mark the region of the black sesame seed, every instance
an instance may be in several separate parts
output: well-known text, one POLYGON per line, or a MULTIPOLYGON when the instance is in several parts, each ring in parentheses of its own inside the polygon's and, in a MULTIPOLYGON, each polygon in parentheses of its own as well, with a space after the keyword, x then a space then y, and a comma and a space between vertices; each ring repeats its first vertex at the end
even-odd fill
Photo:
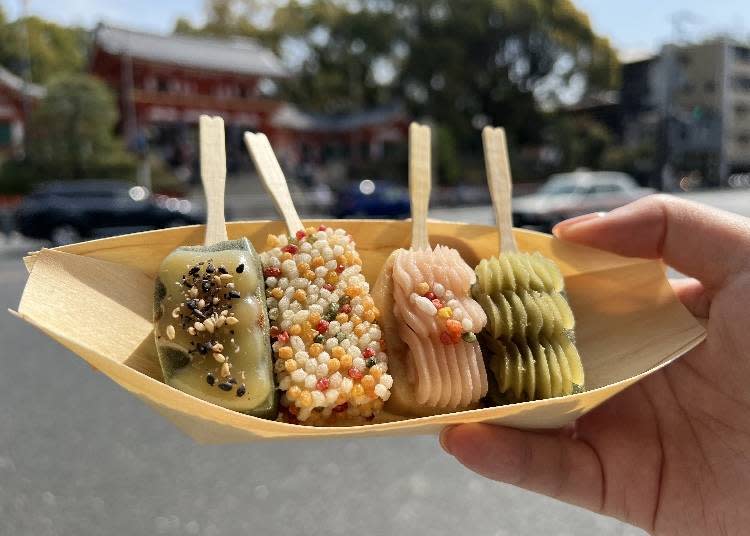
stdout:
POLYGON ((223 382, 218 385, 218 387, 222 390, 227 392, 232 390, 232 384, 228 382, 223 382))
POLYGON ((200 271, 200 267, 196 265, 191 268, 189 272, 190 275, 195 275, 200 271))
POLYGON ((202 355, 206 355, 210 349, 211 348, 204 344, 199 344, 198 346, 198 350, 202 355))
POLYGON ((193 310, 197 308, 197 303, 196 301, 191 299, 191 300, 186 301, 186 306, 192 310, 193 310))
POLYGON ((209 385, 213 386, 215 383, 216 379, 214 375, 212 373, 208 373, 206 377, 206 380, 209 385))
POLYGON ((236 393, 237 397, 241 397, 245 395, 246 393, 246 387, 243 383, 237 390, 236 393))
POLYGON ((206 281, 205 280, 202 284, 202 290, 207 293, 210 290, 211 286, 210 282, 206 281))
POLYGON ((366 362, 366 366, 369 368, 375 366, 376 362, 377 361, 373 358, 369 358, 366 362))
POLYGON ((229 378, 227 381, 231 384, 237 384, 237 380, 233 378, 229 378))
POLYGON ((245 268, 245 265, 243 264, 239 264, 236 268, 236 273, 243 273, 245 268))
POLYGON ((214 266, 210 263, 206 266, 205 271, 210 274, 214 272, 215 270, 214 266))
POLYGON ((222 274, 227 274, 228 272, 225 266, 224 265, 220 265, 218 269, 219 273, 222 274))
POLYGON ((237 299, 241 297, 241 295, 238 291, 234 290, 233 290, 228 293, 228 297, 231 299, 237 299))

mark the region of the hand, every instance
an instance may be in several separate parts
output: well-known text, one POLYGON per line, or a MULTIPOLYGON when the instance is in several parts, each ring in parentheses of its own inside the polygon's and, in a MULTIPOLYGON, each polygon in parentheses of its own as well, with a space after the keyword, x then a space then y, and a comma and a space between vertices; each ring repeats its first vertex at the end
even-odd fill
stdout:
POLYGON ((533 432, 480 424, 460 425, 443 430, 441 445, 468 468, 491 479, 513 484, 626 521, 653 533, 681 535, 746 534, 750 527, 750 220, 668 196, 648 197, 604 215, 586 215, 559 224, 553 233, 560 238, 628 256, 663 258, 668 265, 693 278, 671 281, 678 298, 697 317, 708 319, 707 340, 677 361, 644 379, 578 420, 571 431, 533 432))

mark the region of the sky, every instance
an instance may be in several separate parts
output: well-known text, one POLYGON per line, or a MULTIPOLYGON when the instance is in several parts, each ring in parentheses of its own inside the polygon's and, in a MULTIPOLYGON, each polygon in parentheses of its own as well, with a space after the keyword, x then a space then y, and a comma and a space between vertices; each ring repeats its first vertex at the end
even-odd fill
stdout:
MULTIPOLYGON (((750 39, 750 0, 573 0, 577 6, 588 13, 597 32, 610 38, 613 43, 625 56, 658 50, 660 45, 676 38, 691 39, 721 32, 733 34, 746 40, 750 39), (672 17, 682 11, 682 24, 675 25, 672 17)), ((60 0, 27 0, 30 12, 61 23, 92 27, 99 21, 152 31, 167 32, 171 30, 177 17, 183 16, 199 24, 203 17, 204 0, 60 0)), ((0 5, 11 18, 15 18, 19 13, 22 0, 0 0, 0 5)))

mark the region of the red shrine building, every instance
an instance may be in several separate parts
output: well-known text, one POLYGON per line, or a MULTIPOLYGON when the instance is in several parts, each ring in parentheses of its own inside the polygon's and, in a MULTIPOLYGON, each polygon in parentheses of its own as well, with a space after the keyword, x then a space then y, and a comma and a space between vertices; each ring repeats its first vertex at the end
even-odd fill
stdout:
POLYGON ((44 96, 45 92, 44 88, 34 84, 26 84, 22 79, 0 66, 0 157, 7 157, 18 156, 22 153, 26 118, 26 110, 30 109, 38 99, 44 96))
POLYGON ((327 116, 308 114, 275 97, 276 84, 290 75, 276 55, 252 40, 237 38, 223 39, 182 35, 158 35, 99 25, 95 31, 90 59, 90 71, 108 84, 118 95, 121 118, 120 129, 131 148, 157 151, 173 166, 194 164, 197 150, 197 125, 200 114, 218 115, 224 118, 227 128, 228 167, 230 171, 250 166, 242 141, 242 135, 245 130, 266 132, 283 164, 291 167, 325 164, 327 160, 339 157, 355 162, 377 160, 387 155, 390 144, 403 143, 406 138, 408 120, 400 107, 394 106, 343 116, 327 116))

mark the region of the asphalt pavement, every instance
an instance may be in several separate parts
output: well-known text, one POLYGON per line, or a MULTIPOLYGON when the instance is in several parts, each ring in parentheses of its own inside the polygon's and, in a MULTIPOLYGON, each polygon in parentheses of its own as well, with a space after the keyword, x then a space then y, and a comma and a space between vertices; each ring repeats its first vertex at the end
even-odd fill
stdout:
MULTIPOLYGON (((643 533, 628 525, 525 491, 474 476, 441 451, 435 437, 391 438, 352 440, 283 441, 229 446, 203 446, 194 443, 137 399, 125 392, 64 348, 16 318, 0 312, 0 536, 103 535, 345 534, 372 535, 407 534, 454 535, 634 535, 643 533)), ((0 243, 0 307, 16 308, 27 276, 19 257, 30 243, 0 243)), ((455 220, 492 221, 489 208, 435 212, 432 216, 455 220)), ((750 213, 750 191, 711 199, 711 203, 750 213)))

